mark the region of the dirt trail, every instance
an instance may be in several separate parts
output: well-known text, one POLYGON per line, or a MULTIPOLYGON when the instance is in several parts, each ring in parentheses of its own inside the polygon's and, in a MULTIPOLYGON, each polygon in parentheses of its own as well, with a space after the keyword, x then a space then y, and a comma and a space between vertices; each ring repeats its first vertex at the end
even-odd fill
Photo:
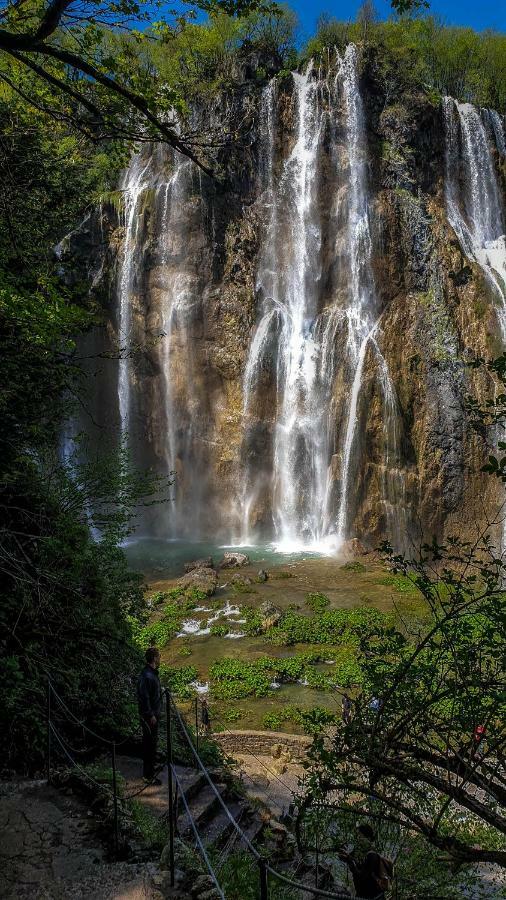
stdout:
POLYGON ((39 900, 154 900, 161 895, 151 887, 151 868, 150 864, 112 863, 107 861, 106 852, 96 833, 96 826, 85 805, 75 795, 67 795, 41 781, 20 781, 0 783, 0 897, 4 900, 35 898, 39 900))

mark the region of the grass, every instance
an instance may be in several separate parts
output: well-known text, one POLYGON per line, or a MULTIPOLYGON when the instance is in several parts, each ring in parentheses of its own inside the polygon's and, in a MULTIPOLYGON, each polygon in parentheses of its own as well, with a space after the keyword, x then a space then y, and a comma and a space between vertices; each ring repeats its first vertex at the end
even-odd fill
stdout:
POLYGON ((138 800, 134 799, 130 801, 130 806, 134 823, 141 836, 142 840, 149 848, 160 852, 168 841, 167 824, 138 800))
POLYGON ((401 574, 389 574, 381 577, 377 582, 377 584, 393 587, 396 592, 401 593, 407 593, 415 595, 419 593, 418 589, 408 577, 401 574))
POLYGON ((350 561, 341 566, 341 569, 348 572, 362 573, 366 573, 366 566, 362 563, 358 561, 350 561))

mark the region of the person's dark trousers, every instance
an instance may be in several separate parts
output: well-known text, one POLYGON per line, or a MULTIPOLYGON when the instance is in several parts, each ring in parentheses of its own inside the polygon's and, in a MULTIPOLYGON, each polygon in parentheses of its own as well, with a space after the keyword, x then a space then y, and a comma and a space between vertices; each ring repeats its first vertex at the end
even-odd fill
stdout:
POLYGON ((145 720, 141 719, 142 729, 142 746, 143 768, 143 777, 150 780, 155 777, 156 758, 158 735, 158 721, 155 725, 151 725, 145 720))

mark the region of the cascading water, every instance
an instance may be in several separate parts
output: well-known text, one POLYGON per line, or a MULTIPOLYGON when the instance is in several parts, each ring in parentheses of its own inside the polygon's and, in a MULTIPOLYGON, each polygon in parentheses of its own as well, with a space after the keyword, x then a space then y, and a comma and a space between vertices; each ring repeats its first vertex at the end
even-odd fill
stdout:
MULTIPOLYGON (((268 358, 275 360, 276 419, 274 428, 271 497, 273 521, 279 549, 296 549, 301 546, 333 550, 346 539, 351 519, 351 494, 359 403, 366 352, 378 350, 374 337, 379 326, 371 266, 372 243, 370 234, 367 190, 365 127, 357 74, 357 50, 352 44, 323 81, 310 64, 304 74, 293 73, 296 114, 295 143, 276 182, 273 176, 275 135, 275 86, 269 85, 263 93, 262 116, 267 137, 265 154, 264 201, 269 213, 256 287, 262 299, 261 316, 250 345, 244 380, 244 415, 247 439, 252 406, 268 358), (341 93, 343 98, 347 160, 347 237, 343 254, 348 280, 345 306, 337 299, 321 311, 322 232, 318 192, 324 131, 333 125, 341 93), (345 370, 351 393, 336 435, 334 384, 339 365, 345 370), (332 462, 337 443, 341 445, 340 494, 336 516, 332 462)), ((251 466, 245 466, 243 489, 243 543, 251 542, 251 511, 266 478, 251 478, 251 466)), ((393 389, 384 360, 380 379, 385 405, 396 411, 393 389)), ((391 443, 397 441, 397 431, 389 426, 391 443)), ((341 215, 337 198, 335 220, 341 215)), ((340 159, 333 160, 337 172, 340 159)))
POLYGON ((122 257, 119 270, 118 289, 118 337, 121 348, 118 378, 118 397, 122 436, 127 437, 130 424, 131 346, 132 304, 138 267, 137 263, 141 248, 138 238, 139 220, 139 203, 148 184, 148 174, 151 162, 150 157, 138 152, 133 157, 121 183, 124 200, 124 235, 122 257))
MULTIPOLYGON (((491 125, 490 134, 493 138, 498 152, 503 156, 505 148, 504 125, 496 112, 485 110, 482 114, 471 104, 458 102, 449 97, 444 97, 444 114, 446 145, 445 197, 448 218, 466 255, 480 266, 495 296, 497 316, 503 345, 506 344, 506 253, 505 212, 492 152, 491 144, 484 121, 487 117, 491 125)), ((506 518, 503 522, 502 547, 506 548, 506 518)))
MULTIPOLYGON (((161 203, 160 244, 160 263, 166 273, 163 288, 161 307, 161 328, 163 337, 159 347, 165 399, 165 432, 164 453, 167 473, 173 473, 174 480, 173 501, 169 513, 168 533, 172 537, 182 534, 184 530, 182 499, 183 460, 188 465, 192 458, 194 439, 194 413, 198 404, 192 388, 193 384, 191 327, 193 308, 197 300, 195 296, 191 270, 194 262, 186 260, 182 243, 184 239, 184 205, 188 198, 192 164, 187 160, 174 154, 173 172, 169 180, 162 186, 163 198, 161 203), (179 397, 182 387, 185 397, 184 412, 179 397)), ((194 529, 195 519, 187 507, 186 514, 187 521, 194 529)), ((193 509, 198 508, 198 498, 193 490, 193 509)))
MULTIPOLYGON (((498 301, 498 317, 504 341, 506 338, 506 244, 504 210, 489 140, 483 119, 478 110, 470 104, 457 102, 447 96, 444 100, 444 114, 446 138, 446 176, 445 185, 447 216, 466 255, 480 266, 494 290, 498 301)), ((497 113, 493 130, 499 153, 504 143, 504 131, 497 113)))

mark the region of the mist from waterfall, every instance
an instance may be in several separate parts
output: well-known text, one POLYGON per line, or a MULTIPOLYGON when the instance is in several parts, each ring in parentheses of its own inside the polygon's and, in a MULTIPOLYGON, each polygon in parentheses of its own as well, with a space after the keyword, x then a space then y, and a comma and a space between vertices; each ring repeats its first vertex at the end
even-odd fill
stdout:
MULTIPOLYGON (((261 492, 269 489, 277 549, 294 550, 302 547, 324 550, 337 549, 348 536, 353 517, 352 486, 357 467, 359 410, 365 362, 369 351, 381 360, 380 378, 389 443, 399 470, 398 433, 392 420, 397 414, 395 393, 375 338, 379 325, 371 263, 372 247, 369 220, 365 124, 358 81, 356 48, 350 44, 342 58, 337 54, 324 78, 310 63, 303 74, 293 73, 296 126, 293 147, 276 180, 274 175, 276 132, 276 82, 265 88, 262 103, 262 130, 265 136, 263 202, 268 218, 258 270, 257 290, 261 300, 261 314, 251 341, 244 379, 244 412, 247 461, 253 404, 269 359, 275 359, 276 411, 273 437, 272 480, 267 486, 265 473, 255 476, 249 463, 244 466, 242 493, 242 543, 253 542, 251 514, 261 492), (346 150, 346 199, 325 198, 333 207, 336 222, 344 214, 347 222, 344 256, 348 287, 344 306, 338 297, 321 311, 322 243, 319 198, 322 144, 327 128, 332 135, 342 107, 346 150), (336 424, 335 379, 340 370, 351 387, 339 420, 336 424), (338 478, 334 469, 341 453, 338 478)), ((342 163, 335 152, 332 161, 338 176, 342 163)), ((383 490, 388 494, 392 485, 383 479, 383 490)))

